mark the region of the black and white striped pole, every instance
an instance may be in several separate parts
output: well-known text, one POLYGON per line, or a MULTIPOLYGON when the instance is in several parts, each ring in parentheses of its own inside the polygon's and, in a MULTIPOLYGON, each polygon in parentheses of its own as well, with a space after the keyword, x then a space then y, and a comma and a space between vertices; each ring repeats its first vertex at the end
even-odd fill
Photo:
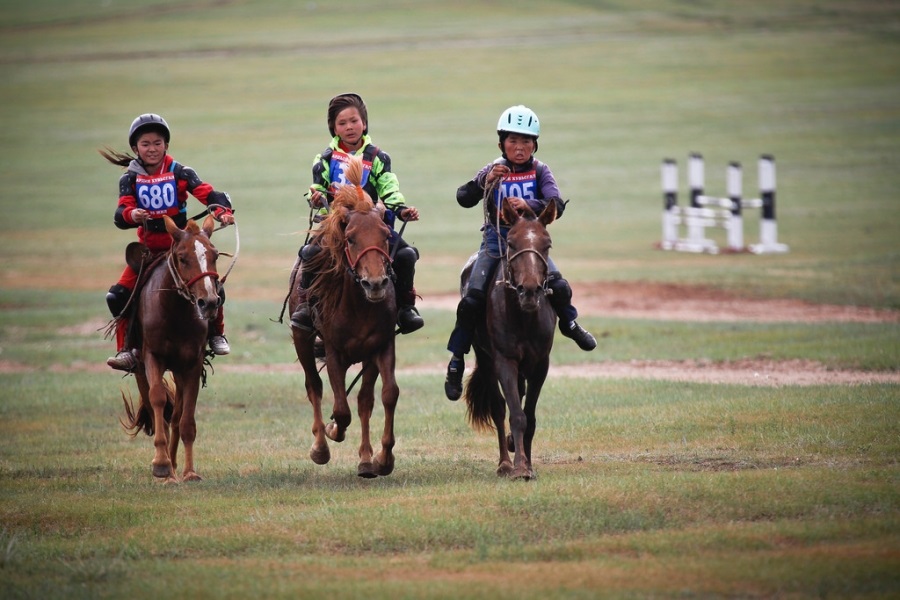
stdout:
POLYGON ((789 247, 785 244, 778 242, 775 206, 776 188, 776 174, 774 156, 765 154, 760 157, 758 165, 761 207, 762 212, 759 229, 759 243, 750 246, 750 251, 756 254, 775 253, 784 253, 789 251, 789 247))

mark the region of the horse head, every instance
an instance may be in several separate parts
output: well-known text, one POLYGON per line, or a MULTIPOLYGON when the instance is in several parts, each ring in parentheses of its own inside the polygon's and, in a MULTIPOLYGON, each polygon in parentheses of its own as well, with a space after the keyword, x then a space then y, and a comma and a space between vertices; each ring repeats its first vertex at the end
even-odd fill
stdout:
POLYGON ((195 306, 200 319, 209 320, 215 318, 222 301, 218 292, 218 274, 216 264, 218 252, 210 240, 215 224, 213 217, 209 214, 205 219, 201 228, 194 220, 189 220, 184 230, 180 229, 170 217, 164 216, 165 226, 173 241, 167 260, 169 270, 175 282, 175 287, 179 294, 195 306))
POLYGON ((374 208, 364 211, 348 211, 344 230, 345 254, 350 271, 363 290, 366 299, 371 302, 383 301, 391 284, 391 260, 388 252, 390 233, 390 229, 383 221, 383 208, 374 208))
POLYGON ((518 211, 511 206, 507 199, 503 199, 502 208, 503 219, 511 226, 507 235, 506 274, 507 285, 515 291, 521 310, 528 312, 538 311, 547 292, 547 281, 549 273, 548 259, 552 241, 546 227, 556 219, 556 202, 550 202, 540 215, 536 216, 529 207, 518 211))

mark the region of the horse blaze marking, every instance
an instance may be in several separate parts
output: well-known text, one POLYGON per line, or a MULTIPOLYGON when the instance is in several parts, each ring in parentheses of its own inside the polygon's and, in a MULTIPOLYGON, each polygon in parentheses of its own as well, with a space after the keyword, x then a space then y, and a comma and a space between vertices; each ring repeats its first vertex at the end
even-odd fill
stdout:
MULTIPOLYGON (((195 253, 197 257, 201 273, 204 273, 208 271, 207 261, 206 259, 207 255, 206 248, 199 240, 195 240, 194 245, 195 253)), ((212 286, 211 278, 205 277, 204 282, 205 289, 208 294, 212 295, 216 292, 212 286)))

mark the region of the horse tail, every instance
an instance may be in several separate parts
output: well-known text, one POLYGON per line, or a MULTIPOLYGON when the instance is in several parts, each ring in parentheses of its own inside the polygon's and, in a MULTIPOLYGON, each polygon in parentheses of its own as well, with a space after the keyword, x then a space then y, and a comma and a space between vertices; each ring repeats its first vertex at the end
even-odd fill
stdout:
POLYGON ((481 353, 476 346, 476 365, 467 382, 464 395, 467 406, 467 419, 474 430, 486 432, 496 429, 492 417, 494 405, 504 402, 494 370, 492 362, 488 356, 481 353))
MULTIPOLYGON (((120 418, 120 423, 130 436, 135 438, 142 430, 150 437, 155 432, 153 414, 148 398, 141 397, 140 405, 135 409, 130 396, 123 391, 122 395, 126 416, 124 420, 120 418)), ((170 423, 174 409, 175 387, 173 383, 167 379, 163 379, 166 396, 166 404, 164 410, 164 417, 166 424, 170 423)))

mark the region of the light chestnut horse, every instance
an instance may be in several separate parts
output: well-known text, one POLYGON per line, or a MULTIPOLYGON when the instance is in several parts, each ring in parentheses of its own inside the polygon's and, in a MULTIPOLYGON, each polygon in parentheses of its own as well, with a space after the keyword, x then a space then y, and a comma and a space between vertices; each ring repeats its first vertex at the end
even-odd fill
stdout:
POLYGON ((125 400, 126 418, 122 423, 133 437, 142 430, 153 437, 155 450, 152 466, 153 477, 176 483, 177 449, 180 441, 184 446, 185 461, 181 479, 187 481, 202 479, 194 467, 193 445, 197 434, 195 411, 203 371, 209 321, 215 318, 221 302, 216 261, 219 253, 210 241, 215 222, 212 216, 207 216, 201 226, 191 219, 182 231, 168 216, 163 216, 166 229, 174 240, 165 258, 154 263, 141 289, 132 330, 135 334, 135 347, 140 349, 139 364, 134 372, 140 395, 140 404, 136 410, 125 400), (163 377, 170 370, 174 385, 163 377))
MULTIPOLYGON (((295 350, 305 374, 306 393, 313 409, 313 441, 309 457, 317 464, 326 464, 331 458, 327 439, 341 443, 351 422, 351 410, 347 400, 346 377, 349 366, 362 362, 361 382, 357 403, 362 435, 359 450, 358 476, 369 478, 389 475, 394 469, 394 414, 399 395, 395 374, 395 342, 396 300, 388 244, 390 229, 383 222, 383 206, 377 207, 360 186, 362 171, 361 159, 353 158, 346 171, 349 183, 336 190, 330 213, 316 230, 317 242, 322 249, 309 263, 317 274, 309 290, 309 297, 316 299, 313 312, 315 326, 324 344, 326 368, 333 395, 333 406, 329 424, 325 424, 322 416, 323 384, 317 368, 314 346, 316 333, 295 328, 291 329, 295 350), (385 413, 380 452, 375 456, 371 443, 369 423, 374 407, 374 387, 379 375, 382 381, 381 399, 385 413)), ((292 313, 300 302, 295 285, 288 302, 292 313)), ((291 281, 298 280, 294 272, 291 281)))

